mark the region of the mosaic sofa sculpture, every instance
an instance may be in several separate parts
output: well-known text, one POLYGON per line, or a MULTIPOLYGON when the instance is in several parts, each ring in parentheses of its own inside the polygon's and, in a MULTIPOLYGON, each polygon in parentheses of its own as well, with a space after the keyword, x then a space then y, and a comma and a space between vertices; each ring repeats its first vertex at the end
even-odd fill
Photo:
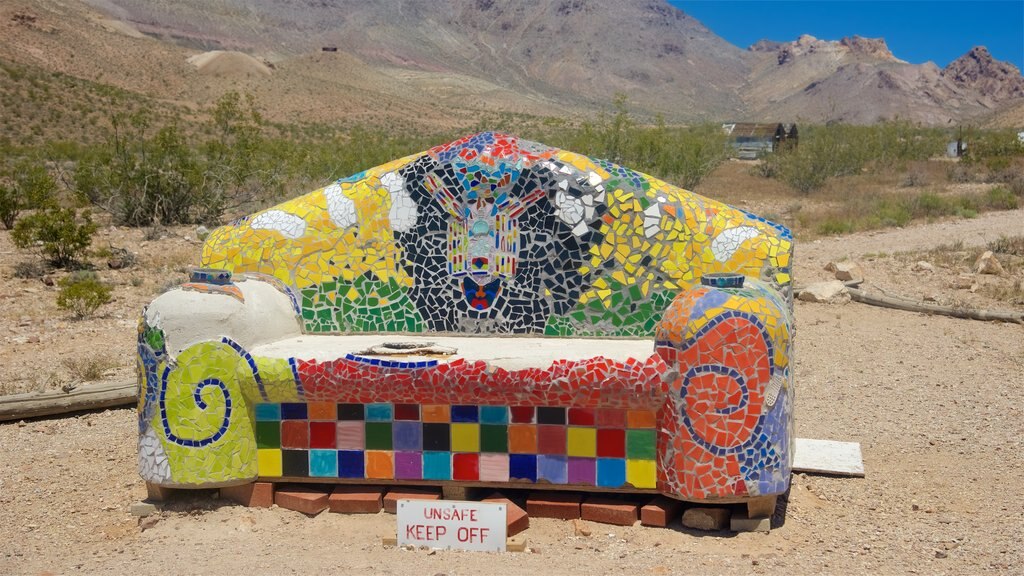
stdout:
POLYGON ((482 133, 368 170, 214 231, 203 246, 202 265, 188 284, 160 296, 145 311, 139 330, 139 471, 149 483, 166 487, 218 487, 263 480, 566 487, 654 493, 691 501, 743 501, 780 494, 788 488, 792 455, 791 278, 792 239, 786 228, 617 165, 496 133, 482 133))

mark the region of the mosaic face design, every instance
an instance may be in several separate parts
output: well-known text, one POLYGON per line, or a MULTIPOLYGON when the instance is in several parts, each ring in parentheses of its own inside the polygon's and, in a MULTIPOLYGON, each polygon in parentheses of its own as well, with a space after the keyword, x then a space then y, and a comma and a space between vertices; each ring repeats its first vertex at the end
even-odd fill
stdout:
POLYGON ((171 359, 160 325, 140 324, 140 469, 146 480, 166 485, 192 486, 257 478, 466 481, 481 483, 546 482, 619 490, 652 489, 687 500, 777 494, 787 488, 792 455, 792 406, 790 261, 793 243, 787 229, 616 165, 494 133, 483 133, 366 171, 215 231, 204 246, 202 264, 212 272, 183 287, 207 298, 245 298, 217 269, 262 279, 289 295, 306 333, 399 332, 645 337, 653 343, 649 357, 612 361, 595 349, 593 358, 508 370, 464 359, 407 361, 349 354, 330 360, 254 356, 226 335, 192 345, 171 359))
POLYGON ((369 170, 215 231, 203 248, 203 266, 236 272, 257 272, 280 279, 296 296, 307 332, 427 331, 616 336, 651 336, 665 309, 678 292, 698 284, 703 273, 734 272, 765 280, 781 291, 789 291, 790 232, 764 220, 616 165, 496 133, 483 133, 369 170))

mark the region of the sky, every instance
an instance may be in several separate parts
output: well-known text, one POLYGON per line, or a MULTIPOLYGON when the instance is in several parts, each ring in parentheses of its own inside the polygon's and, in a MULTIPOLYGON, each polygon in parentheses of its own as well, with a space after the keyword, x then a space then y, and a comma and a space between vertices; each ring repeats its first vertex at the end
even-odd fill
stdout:
POLYGON ((826 41, 854 35, 872 38, 883 37, 896 58, 916 64, 932 61, 942 68, 977 45, 986 46, 995 59, 1008 61, 1024 71, 1024 0, 985 1, 981 0, 927 1, 887 0, 861 1, 839 0, 668 0, 671 4, 697 19, 717 35, 744 49, 761 39, 791 41, 806 33, 826 41))

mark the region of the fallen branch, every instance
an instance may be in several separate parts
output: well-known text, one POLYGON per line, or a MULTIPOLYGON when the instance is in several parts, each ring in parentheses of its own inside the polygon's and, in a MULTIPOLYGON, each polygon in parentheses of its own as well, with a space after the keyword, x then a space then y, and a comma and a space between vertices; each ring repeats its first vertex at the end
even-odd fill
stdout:
POLYGON ((0 397, 0 422, 89 410, 135 404, 137 383, 106 382, 75 388, 67 392, 60 390, 9 395, 0 397))
POLYGON ((926 303, 907 298, 896 296, 877 296, 855 288, 847 288, 852 300, 871 305, 908 311, 942 315, 966 319, 1009 322, 1024 324, 1024 312, 960 308, 926 303))

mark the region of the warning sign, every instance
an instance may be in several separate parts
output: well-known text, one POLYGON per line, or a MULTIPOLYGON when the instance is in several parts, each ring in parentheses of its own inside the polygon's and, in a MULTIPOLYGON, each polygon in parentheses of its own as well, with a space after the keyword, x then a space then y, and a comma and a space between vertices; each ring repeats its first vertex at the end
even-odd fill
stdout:
POLYGON ((455 549, 475 551, 506 551, 506 504, 493 503, 450 501, 398 500, 397 513, 397 537, 399 545, 409 545, 441 549, 455 549))

